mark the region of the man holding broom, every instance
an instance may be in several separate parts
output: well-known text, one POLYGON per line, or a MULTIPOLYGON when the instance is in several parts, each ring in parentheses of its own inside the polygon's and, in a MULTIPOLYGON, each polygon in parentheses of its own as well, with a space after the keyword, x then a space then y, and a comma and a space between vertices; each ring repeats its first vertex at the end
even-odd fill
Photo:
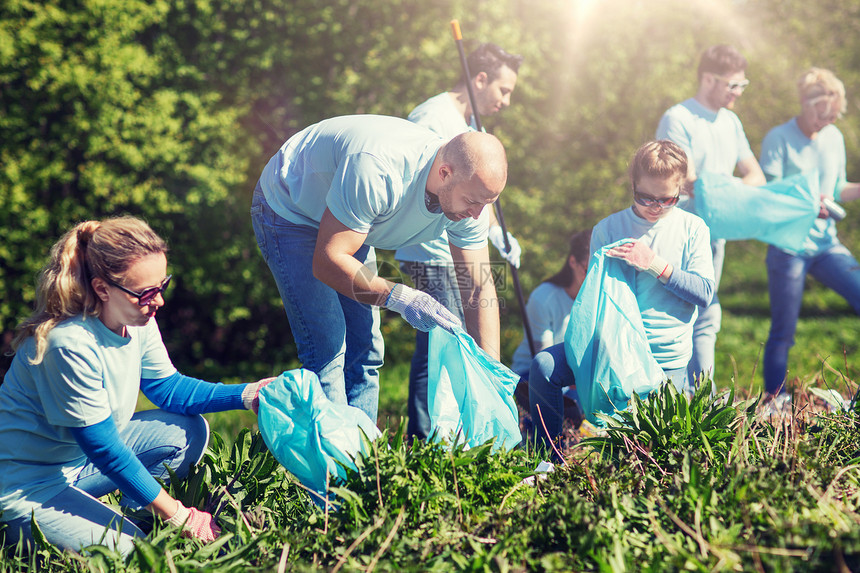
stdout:
MULTIPOLYGON (((463 317, 463 307, 457 282, 457 276, 449 250, 447 235, 435 240, 398 249, 395 255, 405 273, 409 274, 416 288, 430 295, 456 316, 463 317)), ((492 115, 508 107, 516 84, 522 56, 508 53, 496 44, 484 43, 470 53, 467 59, 471 86, 474 94, 479 117, 492 115)), ((408 119, 447 139, 477 128, 465 78, 461 77, 453 89, 434 96, 419 105, 410 112, 408 119)), ((409 386, 407 434, 425 440, 431 430, 428 408, 428 334, 419 330, 416 334, 416 345, 411 364, 409 386)), ((494 215, 493 209, 487 209, 490 218, 488 238, 510 264, 519 268, 521 248, 515 239, 509 232, 510 251, 506 250, 503 232, 494 215)))

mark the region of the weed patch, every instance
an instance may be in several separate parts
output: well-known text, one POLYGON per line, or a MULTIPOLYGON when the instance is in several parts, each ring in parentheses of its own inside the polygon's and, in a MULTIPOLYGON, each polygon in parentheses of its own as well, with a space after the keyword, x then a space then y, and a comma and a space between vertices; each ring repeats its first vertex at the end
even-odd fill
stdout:
POLYGON ((214 432, 208 452, 187 478, 168 487, 184 503, 216 513, 225 535, 209 546, 184 538, 156 520, 149 536, 126 559, 101 546, 90 547, 86 557, 58 551, 44 542, 30 555, 20 547, 3 548, 0 571, 396 571, 605 571, 730 570, 827 571, 860 569, 860 418, 855 410, 827 411, 808 393, 795 396, 794 407, 783 416, 765 416, 757 398, 738 399, 732 388, 714 398, 705 390, 688 399, 668 385, 647 400, 634 399, 631 409, 609 422, 605 436, 584 439, 568 450, 565 464, 527 485, 540 457, 526 448, 492 453, 492 443, 472 448, 406 441, 401 427, 384 431, 341 482, 332 483, 329 504, 320 504, 271 456, 257 431, 241 430, 230 446, 214 432))

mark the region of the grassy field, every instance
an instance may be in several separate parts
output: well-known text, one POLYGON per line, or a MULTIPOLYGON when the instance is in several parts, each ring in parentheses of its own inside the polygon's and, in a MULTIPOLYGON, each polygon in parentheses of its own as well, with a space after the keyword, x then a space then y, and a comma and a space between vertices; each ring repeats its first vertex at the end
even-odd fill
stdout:
MULTIPOLYGON (((858 344, 857 318, 841 298, 810 281, 790 366, 796 408, 782 416, 765 415, 756 398, 763 384, 756 370, 770 324, 762 245, 730 244, 722 293, 725 317, 717 348, 717 385, 736 390, 735 400, 712 399, 703 391, 690 401, 667 386, 645 403, 640 402, 604 437, 585 441, 568 452, 567 463, 533 486, 523 481, 548 454, 526 447, 490 455, 490 444, 469 450, 437 444, 407 443, 399 432, 406 410, 411 332, 392 320, 385 325, 390 352, 380 377, 380 428, 387 429, 335 491, 334 505, 326 511, 311 503, 305 488, 268 453, 250 411, 206 415, 214 432, 208 454, 188 479, 169 488, 185 504, 216 513, 225 534, 213 545, 202 546, 161 525, 126 558, 99 546, 84 558, 45 546, 28 556, 12 548, 0 549, 0 571, 224 572, 269 571, 683 571, 848 571, 860 569, 860 416, 859 411, 829 412, 807 387, 830 385, 850 394, 858 344)), ((503 360, 508 360, 519 339, 515 324, 504 335, 503 360)))
POLYGON ((332 504, 324 509, 312 503, 304 487, 271 456, 258 433, 244 430, 230 436, 232 444, 213 434, 208 454, 185 481, 170 486, 170 493, 187 504, 217 514, 223 535, 213 544, 203 546, 156 521, 154 531, 126 558, 101 546, 90 547, 85 557, 43 546, 28 556, 13 548, 0 549, 0 573, 16 571, 215 573, 262 571, 473 571, 477 572, 658 571, 856 571, 860 565, 860 442, 857 411, 827 413, 807 395, 797 397, 802 410, 781 416, 764 415, 755 400, 712 399, 705 390, 689 401, 667 385, 645 403, 637 399, 620 421, 612 422, 606 436, 581 442, 550 475, 534 476, 535 465, 547 455, 528 447, 492 452, 490 443, 468 450, 443 444, 407 443, 399 432, 387 432, 358 457, 342 483, 333 488, 332 504))
MULTIPOLYGON (((767 338, 770 325, 770 313, 765 264, 766 245, 755 242, 728 243, 726 261, 720 295, 723 312, 722 328, 718 337, 716 364, 718 386, 726 386, 733 377, 740 387, 759 391, 763 385, 760 364, 760 356, 767 338)), ((859 367, 860 332, 858 318, 843 298, 811 278, 807 278, 803 304, 795 338, 795 345, 789 356, 788 382, 816 383, 822 372, 829 383, 836 377, 833 368, 853 379, 855 370, 859 367)))

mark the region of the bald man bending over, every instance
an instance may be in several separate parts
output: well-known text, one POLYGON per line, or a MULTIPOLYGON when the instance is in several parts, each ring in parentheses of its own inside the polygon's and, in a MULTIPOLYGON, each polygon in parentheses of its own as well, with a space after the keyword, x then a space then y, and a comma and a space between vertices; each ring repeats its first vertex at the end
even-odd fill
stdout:
POLYGON ((438 325, 449 330, 461 321, 431 296, 401 284, 395 284, 377 276, 374 248, 393 249, 434 239, 447 232, 453 262, 462 269, 460 287, 467 330, 484 350, 498 359, 500 344, 498 304, 491 273, 480 272, 490 264, 487 246, 488 210, 507 184, 507 161, 503 145, 492 135, 470 131, 447 141, 425 128, 399 118, 369 115, 328 118, 292 136, 269 161, 256 186, 251 211, 257 243, 277 283, 303 367, 316 372, 328 399, 360 408, 375 422, 378 408, 378 368, 383 364, 383 343, 379 326, 379 305, 399 312, 413 327, 426 331, 438 325))

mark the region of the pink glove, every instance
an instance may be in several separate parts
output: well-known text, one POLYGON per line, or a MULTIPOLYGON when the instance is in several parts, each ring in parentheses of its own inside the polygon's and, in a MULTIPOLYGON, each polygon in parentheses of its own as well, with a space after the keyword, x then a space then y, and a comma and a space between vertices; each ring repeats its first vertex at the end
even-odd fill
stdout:
POLYGON ((634 267, 638 271, 645 271, 664 283, 668 280, 668 277, 672 272, 670 265, 666 260, 658 256, 650 247, 639 241, 632 241, 613 248, 605 253, 609 256, 623 260, 629 265, 634 267))
POLYGON ((190 538, 195 538, 207 543, 214 541, 221 533, 220 527, 215 523, 215 519, 211 514, 193 508, 187 508, 179 502, 177 502, 178 506, 176 513, 166 522, 176 527, 182 527, 183 535, 190 538))
POLYGON ((618 246, 608 251, 606 254, 612 257, 622 259, 629 265, 640 271, 647 271, 656 255, 648 246, 641 242, 637 241, 632 241, 618 246))
POLYGON ((825 219, 829 217, 829 212, 824 202, 824 195, 820 195, 819 213, 817 217, 821 219, 825 219))
POLYGON ((242 398, 243 404, 246 409, 251 410, 256 414, 259 408, 259 390, 277 378, 273 377, 270 378, 266 378, 254 383, 248 383, 242 393, 242 398))

